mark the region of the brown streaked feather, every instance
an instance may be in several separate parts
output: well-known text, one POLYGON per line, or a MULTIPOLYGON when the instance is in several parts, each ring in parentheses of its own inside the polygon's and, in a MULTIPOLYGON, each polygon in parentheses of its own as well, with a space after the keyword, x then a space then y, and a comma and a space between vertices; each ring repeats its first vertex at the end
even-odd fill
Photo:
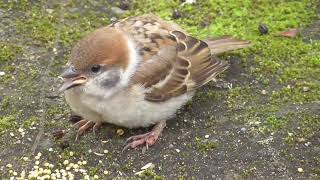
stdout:
POLYGON ((179 26, 173 23, 165 21, 154 15, 149 14, 145 15, 136 17, 127 18, 119 22, 115 23, 110 26, 122 31, 130 37, 132 38, 140 52, 143 61, 147 61, 151 59, 151 57, 157 54, 159 50, 169 45, 176 46, 176 41, 173 36, 170 35, 169 32, 175 30, 182 30, 179 26))
POLYGON ((229 37, 220 37, 222 38, 214 39, 208 39, 204 41, 208 44, 212 54, 219 54, 230 51, 244 48, 252 45, 250 41, 247 41, 236 39, 229 37))
POLYGON ((172 97, 179 96, 189 91, 192 91, 210 81, 214 79, 216 75, 224 71, 229 65, 212 56, 212 53, 207 43, 192 37, 183 32, 176 24, 164 21, 153 15, 138 16, 140 17, 129 18, 120 22, 116 23, 110 26, 122 31, 130 37, 135 42, 143 61, 139 65, 136 72, 132 78, 132 84, 140 84, 149 89, 145 96, 145 99, 152 102, 161 102, 169 99, 172 97))

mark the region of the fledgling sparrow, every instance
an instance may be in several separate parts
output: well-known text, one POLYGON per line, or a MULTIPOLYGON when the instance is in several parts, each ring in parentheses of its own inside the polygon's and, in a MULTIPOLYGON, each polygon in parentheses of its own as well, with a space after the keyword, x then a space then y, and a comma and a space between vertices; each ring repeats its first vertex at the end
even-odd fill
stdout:
POLYGON ((99 29, 85 36, 73 49, 68 63, 68 67, 60 76, 65 81, 59 91, 64 91, 66 100, 75 114, 80 116, 84 119, 75 124, 78 129, 77 137, 87 129, 93 127, 94 132, 105 122, 128 128, 146 127, 155 125, 152 131, 145 134, 129 137, 127 147, 134 148, 145 143, 148 147, 155 143, 166 124, 166 120, 172 117, 178 109, 191 99, 196 89, 213 80, 219 74, 228 68, 228 63, 218 59, 213 55, 249 46, 251 42, 226 38, 203 41, 190 36, 186 33, 176 24, 162 20, 154 15, 144 15, 125 19, 121 21, 99 29))

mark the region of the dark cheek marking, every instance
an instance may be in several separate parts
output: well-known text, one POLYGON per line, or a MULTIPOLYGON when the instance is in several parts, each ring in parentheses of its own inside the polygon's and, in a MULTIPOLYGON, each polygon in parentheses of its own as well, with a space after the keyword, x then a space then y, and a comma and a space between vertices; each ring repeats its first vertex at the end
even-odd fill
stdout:
POLYGON ((102 81, 102 86, 105 87, 110 88, 114 86, 119 82, 120 78, 120 73, 118 72, 110 72, 108 75, 108 77, 102 81))

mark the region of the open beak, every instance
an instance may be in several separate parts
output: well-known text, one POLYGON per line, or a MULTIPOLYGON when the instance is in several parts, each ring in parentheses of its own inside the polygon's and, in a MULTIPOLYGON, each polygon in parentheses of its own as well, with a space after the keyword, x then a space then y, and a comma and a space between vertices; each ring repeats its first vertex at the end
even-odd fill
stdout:
POLYGON ((83 75, 76 72, 72 66, 71 66, 63 72, 59 77, 64 81, 63 85, 60 87, 59 91, 60 93, 73 87, 83 84, 87 82, 87 77, 83 75))

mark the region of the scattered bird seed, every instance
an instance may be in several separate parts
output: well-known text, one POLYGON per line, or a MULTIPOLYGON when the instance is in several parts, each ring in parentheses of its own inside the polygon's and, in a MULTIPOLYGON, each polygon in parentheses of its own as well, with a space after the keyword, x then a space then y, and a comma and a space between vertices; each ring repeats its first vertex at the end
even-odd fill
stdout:
POLYGON ((122 129, 117 129, 116 131, 117 135, 122 136, 124 134, 124 130, 122 129))
POLYGON ((144 170, 149 168, 153 168, 154 167, 153 163, 149 162, 151 163, 148 163, 141 168, 141 170, 144 170))
POLYGON ((267 91, 266 90, 262 90, 261 93, 262 95, 266 95, 267 93, 267 91))
POLYGON ((305 86, 304 88, 303 86, 303 91, 306 92, 310 90, 310 88, 305 86))

